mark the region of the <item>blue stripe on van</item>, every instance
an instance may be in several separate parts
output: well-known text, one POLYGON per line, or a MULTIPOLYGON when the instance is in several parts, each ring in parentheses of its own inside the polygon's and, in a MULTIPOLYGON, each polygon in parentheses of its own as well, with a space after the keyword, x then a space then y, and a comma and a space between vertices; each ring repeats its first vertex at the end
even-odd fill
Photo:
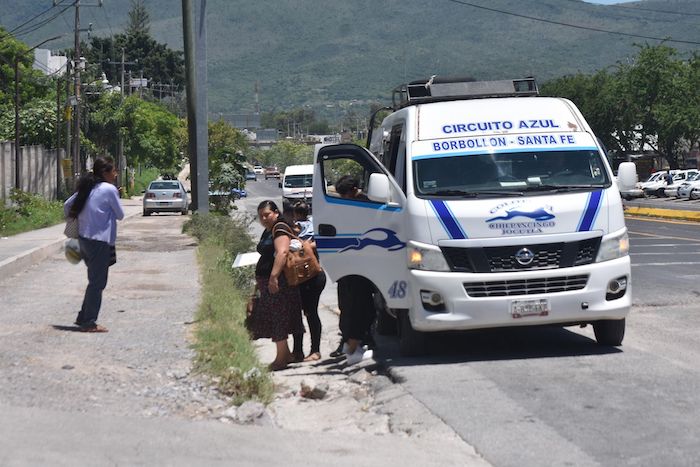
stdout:
POLYGON ((590 193, 588 196, 587 202, 579 224, 578 231, 587 231, 591 230, 600 209, 603 192, 601 189, 590 193))
POLYGON ((450 236, 451 239, 463 239, 468 238, 455 217, 445 202, 441 200, 431 200, 430 203, 446 231, 450 236))
POLYGON ((378 210, 389 211, 393 212, 402 210, 401 206, 391 206, 370 201, 359 200, 355 200, 344 198, 338 198, 325 195, 325 201, 330 204, 335 204, 352 206, 378 210))

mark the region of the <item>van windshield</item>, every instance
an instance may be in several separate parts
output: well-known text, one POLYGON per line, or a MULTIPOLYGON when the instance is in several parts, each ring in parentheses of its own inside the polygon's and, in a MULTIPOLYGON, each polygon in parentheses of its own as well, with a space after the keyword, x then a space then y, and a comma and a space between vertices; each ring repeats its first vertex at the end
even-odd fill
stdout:
POLYGON ((304 174, 302 175, 291 175, 285 176, 284 181, 284 187, 289 188, 293 188, 312 187, 312 174, 304 174))
POLYGON ((552 192, 590 190, 609 187, 611 183, 600 155, 597 150, 564 150, 560 151, 535 151, 469 155, 455 155, 423 158, 413 161, 414 183, 416 195, 420 197, 442 196, 454 197, 497 196, 503 195, 514 196, 552 192))

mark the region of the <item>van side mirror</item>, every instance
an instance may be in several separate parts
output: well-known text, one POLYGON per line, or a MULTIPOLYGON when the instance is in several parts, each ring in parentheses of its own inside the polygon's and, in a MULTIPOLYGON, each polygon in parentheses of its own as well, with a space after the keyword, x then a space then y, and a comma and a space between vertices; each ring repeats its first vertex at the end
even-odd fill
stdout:
POLYGON ((279 189, 280 188, 282 188, 282 184, 280 181, 278 184, 279 189))
POLYGON ((391 185, 388 176, 382 173, 372 173, 370 176, 367 189, 367 197, 372 201, 379 202, 385 204, 389 202, 391 198, 391 185))

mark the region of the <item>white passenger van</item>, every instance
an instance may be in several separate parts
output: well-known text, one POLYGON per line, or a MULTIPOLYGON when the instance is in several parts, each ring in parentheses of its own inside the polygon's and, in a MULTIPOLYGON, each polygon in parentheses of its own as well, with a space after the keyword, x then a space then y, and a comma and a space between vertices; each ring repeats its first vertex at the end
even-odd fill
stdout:
POLYGON ((307 164, 303 165, 293 165, 286 167, 282 180, 279 185, 283 192, 283 198, 290 201, 300 200, 304 200, 311 203, 312 193, 313 171, 313 164, 307 164))
POLYGON ((401 86, 394 91, 393 112, 382 121, 370 150, 351 144, 316 146, 314 180, 314 229, 322 264, 333 281, 353 274, 371 283, 380 304, 378 330, 389 333, 392 322, 384 311, 397 318, 401 352, 406 355, 423 353, 428 332, 516 326, 592 324, 599 344, 619 346, 624 338, 625 320, 631 305, 629 244, 620 195, 602 147, 574 103, 562 98, 539 97, 534 79, 482 82, 431 79, 401 86), (340 197, 333 184, 347 173, 357 179, 359 191, 352 198, 340 197))

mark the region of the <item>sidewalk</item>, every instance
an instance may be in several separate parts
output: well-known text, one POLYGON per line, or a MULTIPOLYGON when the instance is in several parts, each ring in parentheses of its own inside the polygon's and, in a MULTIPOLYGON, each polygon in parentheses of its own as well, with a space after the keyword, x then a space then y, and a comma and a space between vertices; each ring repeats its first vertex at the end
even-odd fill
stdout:
MULTIPOLYGON (((65 222, 53 226, 6 237, 0 237, 0 280, 7 278, 49 257, 62 249, 66 238, 63 233, 65 222)), ((141 213, 142 207, 141 198, 121 199, 125 215, 125 220, 141 213)))

